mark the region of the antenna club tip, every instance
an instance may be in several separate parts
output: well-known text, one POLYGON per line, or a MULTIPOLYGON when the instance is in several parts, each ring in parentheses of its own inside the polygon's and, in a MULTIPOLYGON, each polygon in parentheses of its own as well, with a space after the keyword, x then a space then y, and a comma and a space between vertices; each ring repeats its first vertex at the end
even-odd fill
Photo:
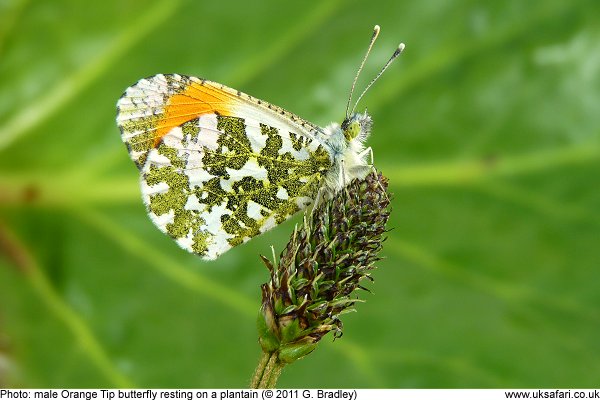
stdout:
POLYGON ((400 43, 398 47, 398 51, 401 52, 405 49, 405 45, 404 43, 400 43))
POLYGON ((372 45, 378 36, 380 32, 380 27, 379 25, 375 25, 373 29, 373 33, 372 37, 371 44, 372 45))

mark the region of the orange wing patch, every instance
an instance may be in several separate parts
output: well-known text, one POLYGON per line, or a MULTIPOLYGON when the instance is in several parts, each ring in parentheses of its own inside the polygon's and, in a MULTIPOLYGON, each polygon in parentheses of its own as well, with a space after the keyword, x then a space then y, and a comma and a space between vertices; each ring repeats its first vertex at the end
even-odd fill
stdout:
POLYGON ((204 114, 216 113, 225 116, 231 116, 234 104, 238 100, 238 96, 230 89, 215 83, 181 75, 167 75, 159 74, 139 81, 134 85, 129 87, 117 103, 117 123, 121 131, 122 138, 128 147, 130 156, 140 170, 144 166, 149 150, 158 146, 164 137, 173 129, 204 114))
POLYGON ((164 114, 157 122, 156 130, 154 140, 154 147, 157 147, 164 136, 174 128, 179 126, 186 122, 205 114, 214 113, 226 116, 231 116, 232 100, 229 94, 207 82, 198 82, 192 81, 184 90, 171 96, 164 107, 164 114))

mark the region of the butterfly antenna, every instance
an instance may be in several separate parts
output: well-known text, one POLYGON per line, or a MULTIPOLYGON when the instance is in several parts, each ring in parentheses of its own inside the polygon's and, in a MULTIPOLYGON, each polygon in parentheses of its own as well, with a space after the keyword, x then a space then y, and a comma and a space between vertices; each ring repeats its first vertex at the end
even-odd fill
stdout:
POLYGON ((350 117, 349 116, 348 111, 350 107, 353 92, 359 76, 362 70, 370 52, 378 36, 380 31, 380 26, 375 24, 372 36, 370 41, 369 46, 363 59, 359 67, 353 82, 350 93, 347 105, 346 112, 346 118, 350 117))
POLYGON ((358 104, 364 95, 385 71, 396 58, 401 54, 405 47, 404 43, 400 43, 398 47, 384 66, 378 74, 367 86, 359 97, 354 106, 351 113, 353 114, 358 104))

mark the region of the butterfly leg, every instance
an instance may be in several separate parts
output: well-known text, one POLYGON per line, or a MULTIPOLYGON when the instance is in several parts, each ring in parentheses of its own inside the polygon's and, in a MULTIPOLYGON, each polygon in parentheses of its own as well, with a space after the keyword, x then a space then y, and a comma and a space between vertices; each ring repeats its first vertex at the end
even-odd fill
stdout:
POLYGON ((368 147, 361 152, 357 154, 357 158, 361 161, 357 165, 353 166, 350 172, 353 177, 364 177, 370 172, 375 171, 374 165, 374 161, 372 148, 368 147), (369 158, 369 162, 365 162, 365 158, 369 158))
MULTIPOLYGON (((377 174, 377 171, 374 165, 374 161, 373 152, 371 147, 369 147, 359 154, 364 157, 367 153, 368 154, 370 155, 370 164, 368 165, 373 173, 377 174)), ((387 192, 383 186, 382 186, 380 181, 378 179, 378 184, 383 192, 384 192, 388 201, 390 200, 388 196, 387 192)))
POLYGON ((340 168, 341 182, 342 188, 345 188, 347 184, 346 172, 345 165, 345 161, 346 160, 342 159, 340 161, 340 168))
POLYGON ((368 156, 369 156, 370 160, 370 162, 368 165, 369 167, 373 167, 374 163, 374 159, 373 152, 371 147, 368 147, 360 153, 359 152, 359 156, 362 160, 363 159, 368 156))

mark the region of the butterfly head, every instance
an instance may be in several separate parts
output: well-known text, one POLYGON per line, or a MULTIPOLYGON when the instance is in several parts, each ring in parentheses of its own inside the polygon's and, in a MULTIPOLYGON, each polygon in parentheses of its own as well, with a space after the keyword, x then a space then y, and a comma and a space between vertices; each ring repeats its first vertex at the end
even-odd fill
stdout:
POLYGON ((364 113, 355 113, 350 116, 343 121, 341 127, 343 131, 345 137, 348 142, 357 139, 362 142, 367 138, 371 130, 372 122, 371 116, 365 111, 364 113))

